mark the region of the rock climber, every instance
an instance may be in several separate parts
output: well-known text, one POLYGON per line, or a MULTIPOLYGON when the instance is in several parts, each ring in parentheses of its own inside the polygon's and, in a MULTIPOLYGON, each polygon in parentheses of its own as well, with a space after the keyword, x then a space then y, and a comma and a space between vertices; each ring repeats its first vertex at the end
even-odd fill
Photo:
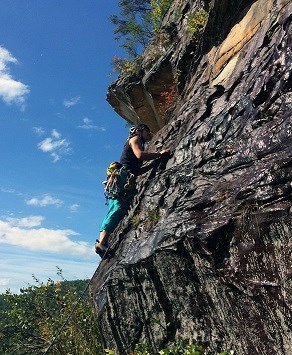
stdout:
MULTIPOLYGON (((124 146, 120 159, 120 164, 127 173, 132 175, 134 178, 149 171, 153 167, 153 163, 143 166, 144 161, 154 161, 157 159, 170 154, 169 149, 165 149, 158 152, 144 152, 145 144, 151 140, 152 136, 151 132, 148 126, 145 124, 140 123, 130 128, 130 134, 124 146)), ((102 257, 105 253, 108 246, 109 235, 112 233, 127 212, 132 200, 132 196, 125 196, 121 197, 117 196, 108 198, 108 211, 101 225, 100 230, 99 241, 97 238, 95 246, 96 253, 102 257)))

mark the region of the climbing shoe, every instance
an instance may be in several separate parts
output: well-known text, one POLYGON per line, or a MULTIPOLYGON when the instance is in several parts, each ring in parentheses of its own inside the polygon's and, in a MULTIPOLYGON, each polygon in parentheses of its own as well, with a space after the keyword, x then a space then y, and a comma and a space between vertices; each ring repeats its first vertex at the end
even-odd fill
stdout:
POLYGON ((109 246, 100 244, 99 240, 96 240, 95 247, 95 252, 102 258, 105 254, 108 247, 109 246))

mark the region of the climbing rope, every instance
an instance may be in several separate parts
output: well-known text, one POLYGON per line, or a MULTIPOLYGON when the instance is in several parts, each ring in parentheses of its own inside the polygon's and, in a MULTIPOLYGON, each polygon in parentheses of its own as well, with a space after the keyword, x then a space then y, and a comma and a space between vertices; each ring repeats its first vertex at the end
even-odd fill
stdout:
MULTIPOLYGON (((52 338, 50 343, 48 347, 43 354, 44 355, 49 354, 50 349, 51 350, 55 343, 57 339, 60 335, 65 327, 72 316, 77 307, 84 296, 86 291, 87 291, 97 271, 97 269, 87 284, 85 288, 73 307, 71 311, 59 329, 56 333, 52 338)), ((101 259, 100 263, 103 261, 108 252, 109 248, 110 247, 108 247, 101 259)))

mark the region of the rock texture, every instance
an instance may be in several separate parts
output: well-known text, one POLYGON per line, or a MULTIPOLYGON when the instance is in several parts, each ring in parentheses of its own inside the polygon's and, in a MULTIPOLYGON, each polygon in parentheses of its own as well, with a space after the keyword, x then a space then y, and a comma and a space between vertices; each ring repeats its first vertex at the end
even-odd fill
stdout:
POLYGON ((138 191, 128 215, 113 234, 110 247, 111 255, 99 265, 91 288, 106 347, 113 349, 119 354, 130 354, 137 343, 147 342, 153 355, 174 341, 184 340, 201 344, 212 354, 232 348, 239 355, 262 354, 292 354, 292 296, 291 149, 292 78, 291 26, 292 0, 243 0, 185 1, 176 0, 166 17, 163 27, 172 40, 169 45, 155 62, 149 64, 149 49, 145 54, 140 72, 130 78, 119 78, 109 89, 108 100, 120 114, 130 122, 147 122, 156 133, 150 149, 169 146, 174 154, 138 181, 138 191), (209 13, 208 21, 201 36, 191 36, 187 29, 187 18, 191 12, 203 6, 209 13), (172 90, 174 83, 178 89, 172 107, 168 107, 163 92, 172 90))

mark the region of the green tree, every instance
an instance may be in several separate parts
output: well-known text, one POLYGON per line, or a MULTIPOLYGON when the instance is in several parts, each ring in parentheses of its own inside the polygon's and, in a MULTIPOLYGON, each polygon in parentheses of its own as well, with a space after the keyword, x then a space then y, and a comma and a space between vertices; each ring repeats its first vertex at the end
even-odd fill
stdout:
POLYGON ((164 16, 168 10, 173 1, 174 0, 119 0, 120 16, 116 15, 113 15, 109 18, 115 27, 115 38, 121 42, 121 47, 125 49, 130 58, 135 58, 147 45, 154 35, 158 33, 164 16))
POLYGON ((120 16, 116 15, 111 15, 110 20, 115 27, 114 34, 117 36, 114 38, 121 42, 121 46, 131 58, 136 57, 142 48, 144 48, 152 37, 151 9, 151 0, 119 0, 120 16))
POLYGON ((1 297, 0 322, 0 353, 4 355, 12 354, 17 355, 44 353, 70 314, 70 318, 57 338, 49 353, 54 355, 65 354, 82 354, 87 355, 103 353, 100 341, 98 337, 99 332, 92 305, 88 293, 80 300, 80 295, 89 282, 84 280, 74 281, 67 281, 55 282, 50 279, 45 283, 41 283, 35 277, 35 285, 30 286, 26 289, 22 289, 20 294, 12 294, 9 290, 1 297), (71 314, 73 308, 76 310, 71 314))

